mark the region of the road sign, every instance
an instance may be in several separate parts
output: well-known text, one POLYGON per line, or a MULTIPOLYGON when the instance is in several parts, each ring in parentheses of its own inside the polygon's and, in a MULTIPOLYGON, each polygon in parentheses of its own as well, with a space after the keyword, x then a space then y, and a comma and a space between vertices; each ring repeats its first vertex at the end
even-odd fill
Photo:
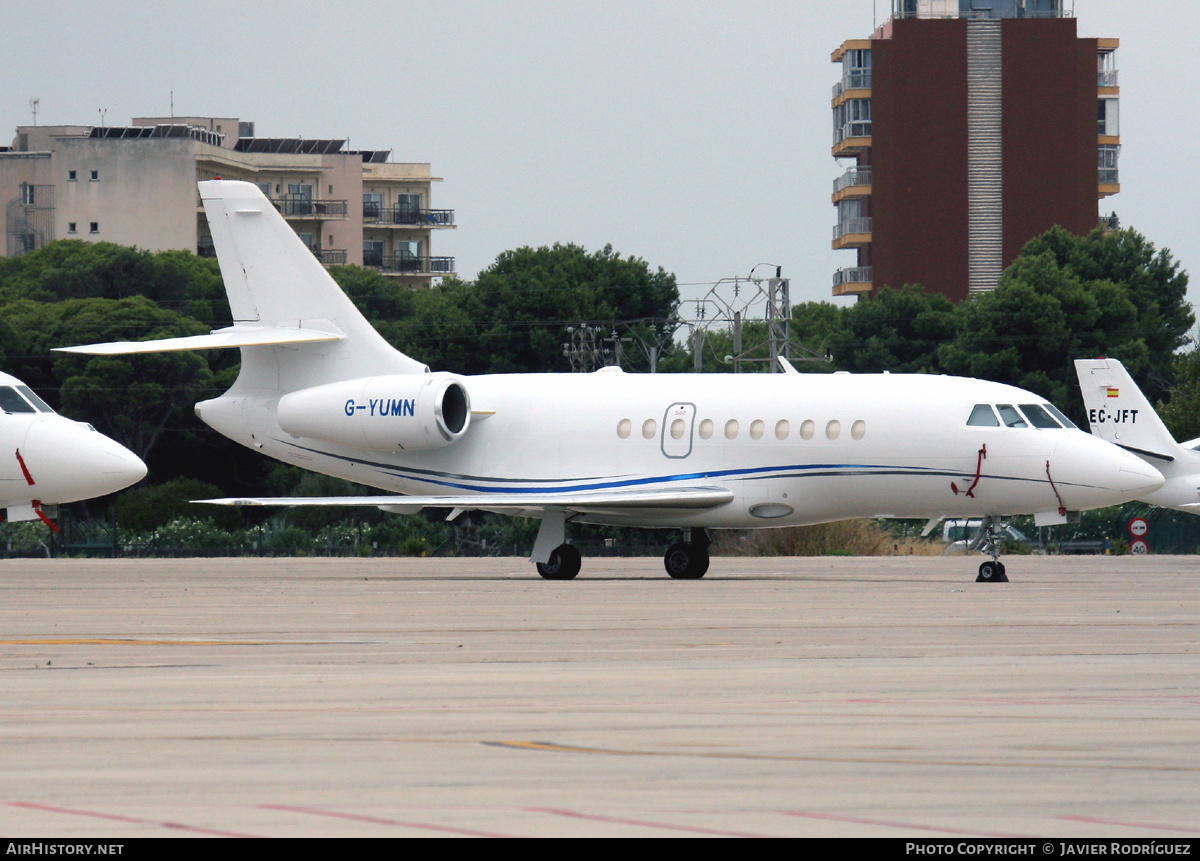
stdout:
POLYGON ((1148 543, 1142 539, 1138 538, 1130 541, 1130 553, 1136 555, 1143 555, 1148 554, 1149 550, 1148 543))
POLYGON ((1149 527, 1148 523, 1144 518, 1136 517, 1131 520, 1128 525, 1128 530, 1131 535, 1136 538, 1142 538, 1148 533, 1149 527))

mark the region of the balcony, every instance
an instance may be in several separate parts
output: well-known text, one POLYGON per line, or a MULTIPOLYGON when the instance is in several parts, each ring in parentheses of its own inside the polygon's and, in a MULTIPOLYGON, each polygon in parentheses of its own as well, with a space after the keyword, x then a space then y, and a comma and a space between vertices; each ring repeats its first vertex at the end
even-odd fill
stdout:
POLYGON ((1099 70, 1097 76, 1097 86, 1100 88, 1115 88, 1119 87, 1117 70, 1099 70))
POLYGON ((855 295, 869 293, 873 286, 873 267, 859 267, 845 268, 835 271, 833 278, 832 296, 855 295))
POLYGON ((431 257, 408 255, 383 255, 375 252, 365 251, 363 265, 378 269, 385 274, 414 275, 442 275, 453 274, 455 259, 451 257, 431 257))
POLYGON ((840 221, 833 226, 833 240, 832 245, 833 249, 862 246, 871 242, 872 219, 868 217, 863 218, 859 217, 840 221))
POLYGON ((844 93, 856 90, 870 90, 872 85, 871 71, 867 69, 855 70, 833 85, 832 92, 832 100, 836 102, 844 93))
POLYGON ((309 218, 316 219, 345 218, 348 213, 347 200, 316 200, 302 197, 274 199, 269 202, 286 218, 309 218))
POLYGON ((1102 198, 1120 192, 1118 163, 1119 151, 1119 145, 1101 144, 1098 149, 1098 196, 1102 198))
POLYGON ((870 167, 856 167, 849 168, 844 174, 833 181, 833 195, 832 200, 836 205, 840 200, 848 198, 866 197, 871 195, 872 171, 870 167))
POLYGON ((832 154, 835 158, 855 156, 871 147, 872 124, 870 120, 862 121, 847 122, 841 126, 835 126, 833 138, 832 154))
POLYGON ((335 249, 309 248, 323 265, 345 265, 347 261, 347 250, 343 249, 335 249))
POLYGON ((453 227, 455 223, 455 210, 436 210, 397 206, 388 208, 376 203, 363 202, 363 216, 364 224, 379 225, 390 225, 420 227, 453 227))

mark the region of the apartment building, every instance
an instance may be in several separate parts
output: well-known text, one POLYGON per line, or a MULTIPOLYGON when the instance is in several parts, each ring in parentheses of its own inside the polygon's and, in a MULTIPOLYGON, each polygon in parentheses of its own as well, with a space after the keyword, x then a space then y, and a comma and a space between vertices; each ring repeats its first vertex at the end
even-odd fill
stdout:
POLYGON ((253 122, 217 117, 141 117, 126 127, 68 125, 19 127, 11 147, 0 147, 0 201, 5 203, 6 255, 23 253, 60 238, 113 242, 152 250, 187 249, 204 256, 213 255, 212 241, 195 182, 215 178, 243 180, 257 184, 315 255, 325 263, 370 266, 408 286, 427 286, 434 277, 455 273, 454 258, 433 254, 433 236, 455 226, 454 210, 432 208, 433 177, 430 164, 391 162, 391 151, 347 150, 343 139, 257 138, 253 122))
POLYGON ((1119 96, 1116 62, 1117 39, 1077 38, 1075 19, 1065 12, 1062 0, 894 0, 892 15, 869 39, 849 39, 831 54, 843 73, 833 89, 833 156, 847 166, 833 184, 832 201, 838 213, 831 246, 855 252, 857 261, 833 274, 833 295, 865 295, 882 287, 918 284, 958 301, 973 293, 994 289, 1001 274, 1028 241, 1056 224, 1082 236, 1099 225, 1099 199, 1118 192, 1119 96))

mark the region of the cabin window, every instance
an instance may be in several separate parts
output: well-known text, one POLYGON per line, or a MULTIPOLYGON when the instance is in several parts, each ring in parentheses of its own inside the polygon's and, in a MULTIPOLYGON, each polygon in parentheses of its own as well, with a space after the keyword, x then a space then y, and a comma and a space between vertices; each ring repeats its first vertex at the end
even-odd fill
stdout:
POLYGON ((1064 427, 1078 430, 1078 427, 1068 418, 1052 404, 1046 403, 1042 406, 1061 423, 1064 427))
POLYGON ((617 428, 617 434, 620 439, 628 439, 631 433, 631 429, 632 425, 630 419, 623 419, 619 421, 617 428))
POLYGON ((7 413, 33 413, 37 411, 11 387, 0 387, 0 409, 7 413))
POLYGON ((714 425, 713 421, 710 419, 704 419, 699 426, 699 436, 704 440, 710 439, 713 433, 714 425))
POLYGON ((679 440, 684 436, 685 428, 685 423, 683 419, 676 419, 672 421, 670 428, 670 434, 673 439, 679 440))
POLYGON ((1059 429, 1061 427, 1055 419, 1040 406, 1031 404, 1020 405, 1020 410, 1034 427, 1042 429, 1059 429))
POLYGON ((54 413, 54 410, 26 385, 20 385, 15 388, 22 396, 36 407, 38 411, 48 413, 54 413))
POLYGON ((762 420, 755 420, 751 423, 750 430, 750 435, 752 439, 757 440, 761 439, 764 433, 765 425, 762 420))
POLYGON ((775 430, 775 435, 778 440, 786 440, 790 433, 790 423, 786 420, 781 420, 776 423, 775 430))
POLYGON ((967 426, 982 427, 999 427, 1000 423, 995 414, 991 406, 986 404, 976 404, 973 409, 967 422, 967 426))
POLYGON ((826 437, 831 440, 836 440, 840 434, 840 421, 836 420, 832 420, 827 423, 826 432, 826 437))
POLYGON ((656 434, 656 421, 653 419, 647 419, 642 426, 642 432, 643 438, 649 440, 654 438, 656 434))
POLYGON ((724 431, 726 439, 733 440, 738 436, 739 430, 739 421, 732 419, 726 422, 724 431))
POLYGON ((803 440, 810 440, 814 437, 815 431, 815 424, 813 420, 806 420, 801 424, 800 435, 803 440))
POLYGON ((996 406, 1000 416, 1005 426, 1012 428, 1023 428, 1028 427, 1026 422, 1012 405, 1002 404, 996 406))
POLYGON ((853 423, 851 430, 852 438, 857 441, 863 439, 865 435, 865 422, 862 420, 858 420, 853 423))

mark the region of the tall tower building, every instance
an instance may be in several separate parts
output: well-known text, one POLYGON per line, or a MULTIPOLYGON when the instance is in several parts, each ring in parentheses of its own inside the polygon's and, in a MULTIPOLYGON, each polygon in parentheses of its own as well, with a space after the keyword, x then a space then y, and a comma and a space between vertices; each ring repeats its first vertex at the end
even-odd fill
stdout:
POLYGON ((843 72, 833 91, 833 156, 848 167, 834 183, 832 199, 837 211, 833 248, 855 250, 858 264, 836 271, 832 295, 863 295, 886 286, 917 284, 957 301, 992 288, 1026 242, 1055 225, 1083 235, 1098 226, 1099 199, 1118 192, 1119 114, 1115 39, 1077 38, 1075 19, 1064 13, 1062 0, 894 0, 892 17, 869 38, 848 40, 831 55, 843 72))

